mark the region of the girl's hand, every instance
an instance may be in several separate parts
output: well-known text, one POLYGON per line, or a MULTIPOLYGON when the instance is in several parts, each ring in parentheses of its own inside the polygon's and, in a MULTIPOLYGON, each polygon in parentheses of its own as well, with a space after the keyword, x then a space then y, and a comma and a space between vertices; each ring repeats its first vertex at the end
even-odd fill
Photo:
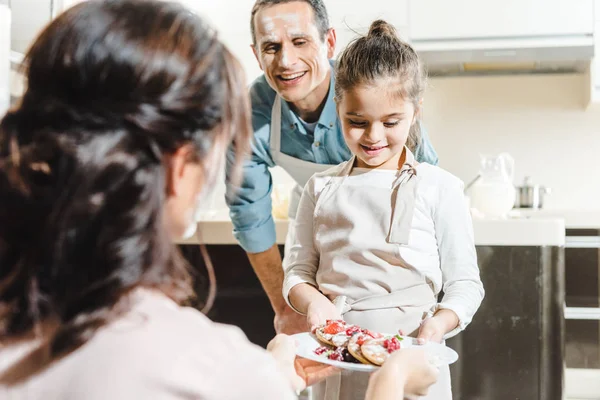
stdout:
POLYGON ((327 298, 324 296, 315 299, 308 305, 307 314, 307 320, 311 330, 312 331, 315 327, 326 323, 326 320, 341 320, 342 318, 340 312, 336 308, 334 304, 327 298))
POLYGON ((441 343, 445 334, 446 334, 445 328, 440 319, 434 316, 426 319, 422 321, 417 339, 420 344, 430 341, 441 343))
POLYGON ((442 343, 444 335, 453 330, 459 325, 459 319, 455 312, 447 309, 441 309, 435 313, 435 315, 422 321, 417 339, 418 339, 421 344, 427 341, 432 341, 442 343))

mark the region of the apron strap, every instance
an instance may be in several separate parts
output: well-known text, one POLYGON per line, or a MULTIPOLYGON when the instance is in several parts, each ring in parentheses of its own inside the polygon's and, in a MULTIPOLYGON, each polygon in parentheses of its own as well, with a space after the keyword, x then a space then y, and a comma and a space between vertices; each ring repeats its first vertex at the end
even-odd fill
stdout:
POLYGON ((270 146, 271 152, 279 153, 281 145, 281 97, 277 94, 272 108, 271 115, 270 140, 270 146))
POLYGON ((409 242, 410 232, 412 225, 416 199, 417 180, 416 178, 417 172, 415 167, 416 163, 414 156, 409 149, 405 146, 405 162, 399 172, 393 188, 392 197, 392 202, 394 206, 392 210, 392 218, 388 235, 386 241, 393 244, 407 245, 409 242))
POLYGON ((396 308, 400 308, 406 311, 428 307, 428 311, 434 311, 437 301, 432 288, 428 283, 423 283, 398 291, 392 292, 387 294, 370 296, 355 300, 348 299, 345 295, 336 296, 332 301, 342 315, 350 311, 366 311, 379 309, 396 308))

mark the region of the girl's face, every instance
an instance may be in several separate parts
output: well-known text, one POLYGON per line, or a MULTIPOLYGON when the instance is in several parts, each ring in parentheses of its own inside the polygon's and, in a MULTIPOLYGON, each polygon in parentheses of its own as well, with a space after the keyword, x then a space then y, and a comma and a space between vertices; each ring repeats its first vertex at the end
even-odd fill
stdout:
POLYGON ((383 80, 374 85, 359 85, 345 92, 337 106, 339 118, 342 123, 344 138, 349 148, 357 158, 357 167, 372 168, 397 169, 411 126, 415 123, 416 111, 412 102, 405 100, 391 92, 389 81, 383 80))

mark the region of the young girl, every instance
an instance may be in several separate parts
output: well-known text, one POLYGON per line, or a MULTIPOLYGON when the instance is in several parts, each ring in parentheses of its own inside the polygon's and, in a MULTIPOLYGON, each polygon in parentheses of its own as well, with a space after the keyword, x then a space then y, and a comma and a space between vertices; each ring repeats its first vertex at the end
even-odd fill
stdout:
MULTIPOLYGON (((367 36, 357 39, 340 55, 336 67, 336 101, 345 139, 354 156, 351 160, 312 177, 304 189, 295 225, 296 237, 285 263, 286 271, 283 296, 295 310, 306 315, 311 326, 342 316, 347 322, 376 331, 392 333, 399 331, 426 340, 441 341, 458 333, 471 321, 485 294, 479 275, 470 216, 463 195, 463 185, 460 180, 442 169, 425 163, 417 164, 411 151, 419 137, 419 116, 425 80, 418 56, 412 48, 398 38, 393 27, 383 21, 374 21, 367 36), (438 304, 438 295, 443 288, 444 299, 438 304)), ((340 384, 331 379, 326 386, 315 389, 315 399, 330 398, 363 399, 368 378, 365 373, 342 374, 340 384)), ((431 388, 428 399, 442 400, 451 399, 449 368, 442 368, 439 382, 431 388)))

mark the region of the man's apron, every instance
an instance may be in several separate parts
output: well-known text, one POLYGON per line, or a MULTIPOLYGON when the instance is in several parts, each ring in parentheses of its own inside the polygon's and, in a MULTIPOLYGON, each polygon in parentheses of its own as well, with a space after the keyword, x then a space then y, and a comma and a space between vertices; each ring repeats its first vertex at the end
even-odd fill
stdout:
POLYGON ((293 241, 294 237, 294 231, 293 226, 299 201, 304 187, 313 174, 324 171, 334 166, 327 164, 320 164, 307 161, 290 156, 281 152, 281 103, 283 100, 277 94, 272 108, 271 117, 270 140, 270 151, 274 163, 284 169, 294 180, 296 184, 292 191, 290 198, 288 215, 290 219, 289 227, 286 238, 285 247, 285 254, 287 254, 287 250, 293 241))

